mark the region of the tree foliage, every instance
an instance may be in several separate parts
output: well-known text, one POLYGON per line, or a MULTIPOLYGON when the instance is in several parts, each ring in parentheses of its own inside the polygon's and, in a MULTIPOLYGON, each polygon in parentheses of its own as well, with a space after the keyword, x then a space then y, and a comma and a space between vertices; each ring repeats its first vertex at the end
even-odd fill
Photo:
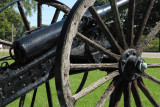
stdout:
MULTIPOLYGON (((149 33, 149 32, 157 23, 158 22, 160 21, 160 10, 159 5, 160 7, 160 1, 159 0, 155 0, 155 1, 154 5, 150 14, 150 16, 147 22, 147 25, 144 32, 145 35, 149 33)), ((139 3, 136 7, 136 11, 135 14, 136 12, 135 17, 135 25, 139 26, 138 25, 142 22, 142 17, 145 12, 147 3, 145 0, 143 0, 143 1, 139 3)))
MULTIPOLYGON (((36 11, 37 3, 36 4, 35 0, 21 0, 21 4, 23 5, 25 12, 27 15, 31 16, 33 11, 36 11)), ((0 0, 0 8, 1 8, 14 1, 16 0, 0 0)), ((9 7, 12 8, 14 9, 17 8, 17 4, 16 3, 13 5, 9 7)))
MULTIPOLYGON (((160 0, 155 0, 154 6, 153 7, 149 18, 147 24, 146 29, 145 27, 144 33, 145 35, 149 33, 149 32, 156 24, 156 23, 160 21, 160 0)), ((135 25, 137 29, 134 30, 137 30, 139 25, 142 21, 142 17, 145 12, 146 8, 146 7, 148 0, 141 0, 139 1, 137 0, 138 3, 136 4, 135 19, 135 25)), ((125 30, 126 28, 126 26, 125 26, 127 22, 126 19, 127 21, 128 15, 128 9, 121 11, 120 14, 121 20, 123 24, 124 28, 125 30)), ((96 1, 95 5, 98 6, 102 5, 108 2, 108 0, 96 0, 96 1)), ((107 20, 105 21, 110 21, 114 19, 112 18, 107 19, 109 20, 107 20)), ((114 28, 113 26, 112 31, 114 28)))
MULTIPOLYGON (((25 28, 21 17, 18 11, 17 5, 15 2, 15 4, 9 7, 2 12, 0 14, 0 39, 2 39, 6 40, 11 41, 12 35, 12 24, 14 27, 14 34, 16 37, 16 39, 21 37, 22 32, 26 31, 25 30, 25 28)), ((32 14, 36 9, 37 5, 35 1, 36 0, 21 0, 20 2, 22 5, 26 14, 27 15, 31 16, 32 14)), ((0 9, 12 2, 16 0, 0 0, 0 9)))
POLYGON ((20 32, 22 32, 23 28, 24 27, 23 22, 21 18, 20 14, 13 9, 11 8, 9 8, 0 13, 0 39, 2 39, 6 40, 11 41, 12 35, 12 23, 14 26, 14 34, 16 34, 16 36, 20 36, 20 32))

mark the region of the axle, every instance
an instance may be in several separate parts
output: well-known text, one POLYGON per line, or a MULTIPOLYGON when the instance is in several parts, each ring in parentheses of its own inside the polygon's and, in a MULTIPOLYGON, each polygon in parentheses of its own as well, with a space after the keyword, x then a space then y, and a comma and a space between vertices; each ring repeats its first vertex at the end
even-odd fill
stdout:
POLYGON ((147 64, 145 62, 142 58, 140 54, 134 49, 129 49, 125 51, 121 57, 120 61, 119 62, 120 73, 122 74, 125 79, 130 81, 133 80, 137 79, 138 78, 138 74, 139 74, 143 73, 146 68, 147 68, 147 64))

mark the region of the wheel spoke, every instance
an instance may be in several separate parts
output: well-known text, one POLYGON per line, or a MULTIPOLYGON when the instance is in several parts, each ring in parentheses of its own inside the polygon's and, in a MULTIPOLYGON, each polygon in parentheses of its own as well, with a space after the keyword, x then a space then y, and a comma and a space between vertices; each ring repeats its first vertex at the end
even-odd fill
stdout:
POLYGON ((42 4, 38 3, 38 15, 37 19, 38 17, 37 21, 37 25, 38 27, 42 26, 42 4))
POLYGON ((115 71, 111 73, 99 80, 94 83, 88 87, 84 89, 78 93, 73 96, 73 97, 75 100, 75 101, 84 96, 91 92, 97 88, 102 85, 106 82, 115 77, 119 75, 119 72, 117 71, 115 71))
POLYGON ((86 70, 99 69, 113 68, 117 68, 118 70, 118 63, 104 63, 98 64, 100 63, 94 64, 96 63, 92 64, 70 64, 70 69, 75 70, 86 70))
POLYGON ((60 13, 60 10, 58 9, 56 9, 54 16, 51 23, 52 24, 56 22, 60 13))
POLYGON ((49 107, 53 107, 52 98, 50 87, 50 85, 48 81, 45 83, 46 87, 47 95, 49 107))
POLYGON ((104 93, 98 102, 97 101, 96 107, 103 107, 105 103, 109 97, 113 92, 118 84, 119 82, 120 84, 120 80, 114 81, 116 80, 112 81, 111 83, 105 91, 104 93))
POLYGON ((34 91, 31 104, 31 107, 34 107, 34 104, 37 93, 37 87, 34 91))
POLYGON ((86 81, 88 76, 88 72, 85 72, 83 76, 83 78, 80 85, 77 90, 76 93, 80 92, 82 89, 86 81))
POLYGON ((114 91, 111 95, 110 98, 109 107, 119 107, 120 101, 123 91, 124 87, 123 82, 122 82, 117 86, 116 87, 114 91))
POLYGON ((137 107, 143 107, 140 97, 138 90, 137 84, 137 80, 134 80, 132 84, 132 87, 131 88, 134 99, 137 107))
POLYGON ((23 9, 19 1, 16 3, 18 4, 18 8, 20 12, 22 19, 27 30, 27 31, 30 30, 30 25, 25 14, 23 9))
POLYGON ((77 33, 78 38, 83 41, 90 46, 98 50, 111 58, 112 58, 118 61, 120 57, 116 54, 113 53, 108 50, 107 50, 98 44, 91 40, 86 37, 80 33, 77 33))
POLYGON ((142 80, 138 80, 137 82, 139 87, 145 95, 149 100, 155 107, 159 107, 158 103, 156 101, 150 93, 143 83, 142 80))
POLYGON ((12 46, 12 42, 7 41, 0 39, 0 44, 7 45, 8 46, 12 46))
POLYGON ((134 46, 137 46, 139 43, 141 39, 141 37, 143 34, 143 32, 145 28, 147 22, 150 14, 153 6, 154 5, 154 1, 156 0, 148 0, 148 1, 145 12, 142 19, 142 22, 139 29, 138 28, 138 32, 136 36, 135 34, 134 42, 134 46))
POLYGON ((133 47, 133 42, 134 28, 134 22, 135 8, 135 4, 136 0, 129 0, 129 5, 128 16, 127 29, 127 37, 126 35, 127 42, 129 47, 133 47))
POLYGON ((112 43, 112 46, 118 49, 120 53, 123 53, 123 49, 118 45, 115 39, 107 27, 104 23, 103 21, 96 11, 96 10, 92 5, 89 9, 90 12, 95 19, 98 24, 102 30, 102 31, 106 36, 110 43, 111 45, 112 43))
POLYGON ((131 99, 131 87, 132 83, 130 83, 132 82, 128 83, 126 87, 124 89, 124 107, 131 107, 131 101, 130 103, 131 99))
POLYGON ((160 84, 160 80, 150 75, 145 72, 139 75, 143 76, 141 77, 145 77, 145 78, 150 80, 158 84, 159 86, 160 84))
POLYGON ((123 49, 127 49, 127 44, 125 38, 124 31, 123 33, 123 28, 121 24, 120 17, 118 9, 116 2, 116 0, 109 0, 111 5, 111 9, 114 21, 115 29, 117 33, 116 32, 118 40, 121 47, 123 47, 123 49))
POLYGON ((19 107, 23 107, 24 105, 26 95, 25 95, 23 96, 22 96, 20 100, 19 107))
POLYGON ((143 52, 151 41, 159 32, 160 30, 160 21, 152 30, 147 36, 146 38, 141 45, 137 47, 137 49, 139 52, 143 52))

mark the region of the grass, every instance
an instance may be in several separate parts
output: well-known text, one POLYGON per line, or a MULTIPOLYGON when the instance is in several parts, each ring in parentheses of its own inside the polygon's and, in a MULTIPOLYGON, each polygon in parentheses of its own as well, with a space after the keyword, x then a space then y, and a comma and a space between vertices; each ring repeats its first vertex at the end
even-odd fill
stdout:
MULTIPOLYGON (((158 52, 159 50, 159 38, 157 37, 155 37, 148 45, 146 49, 145 48, 145 52, 158 52)), ((146 38, 143 36, 142 39, 142 41, 146 38)))
MULTIPOLYGON (((80 99, 76 102, 76 107, 93 107, 100 98, 108 86, 111 81, 110 79, 110 81, 104 84, 100 87, 95 90, 91 93, 84 97, 80 99)), ((38 86, 37 96, 35 102, 35 107, 48 107, 47 97, 46 92, 45 86, 44 84, 39 87, 38 86)), ((151 93, 158 102, 160 105, 160 99, 159 101, 160 93, 160 87, 156 84, 146 79, 143 79, 146 86, 151 93)), ((89 86, 90 85, 94 82, 103 77, 107 74, 106 73, 102 71, 95 70, 95 71, 90 72, 88 76, 87 81, 85 84, 84 88, 89 86)), ((70 81, 72 94, 74 94, 80 83, 82 79, 83 75, 83 73, 79 74, 78 74, 70 76, 70 81)), ((57 96, 55 84, 55 79, 51 79, 50 82, 52 94, 53 106, 56 107, 60 107, 59 102, 57 96)), ((147 69, 146 72, 160 79, 160 72, 159 74, 160 69, 159 68, 156 68, 152 69, 147 69)), ((144 107, 151 107, 152 105, 141 91, 140 89, 139 89, 142 102, 144 107)), ((33 91, 32 91, 28 93, 25 100, 25 106, 23 107, 27 107, 30 106, 31 100, 33 93, 33 91)), ((148 63, 160 63, 160 59, 155 59, 145 58, 145 61, 148 63)), ((19 102, 19 99, 6 106, 7 107, 17 107, 19 102)), ((131 99, 131 103, 132 107, 134 107, 136 106, 132 95, 131 99)), ((122 107, 124 106, 123 97, 124 96, 122 96, 120 104, 120 107, 122 107)), ((109 103, 109 100, 108 100, 105 105, 105 107, 108 107, 109 103)))

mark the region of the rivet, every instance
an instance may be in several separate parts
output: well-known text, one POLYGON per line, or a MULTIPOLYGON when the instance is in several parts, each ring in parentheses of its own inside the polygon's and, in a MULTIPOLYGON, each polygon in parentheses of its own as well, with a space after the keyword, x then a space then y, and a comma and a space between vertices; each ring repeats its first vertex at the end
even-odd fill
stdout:
POLYGON ((50 63, 51 62, 50 58, 48 62, 50 63))
POLYGON ((14 94, 14 91, 10 92, 13 94, 14 94))
POLYGON ((8 85, 9 86, 12 84, 9 82, 8 85))
POLYGON ((23 88, 24 87, 27 85, 23 84, 23 88))
POLYGON ((6 99, 4 98, 6 97, 2 96, 2 100, 6 99))
POLYGON ((20 76, 19 79, 21 80, 23 77, 24 76, 20 76))

